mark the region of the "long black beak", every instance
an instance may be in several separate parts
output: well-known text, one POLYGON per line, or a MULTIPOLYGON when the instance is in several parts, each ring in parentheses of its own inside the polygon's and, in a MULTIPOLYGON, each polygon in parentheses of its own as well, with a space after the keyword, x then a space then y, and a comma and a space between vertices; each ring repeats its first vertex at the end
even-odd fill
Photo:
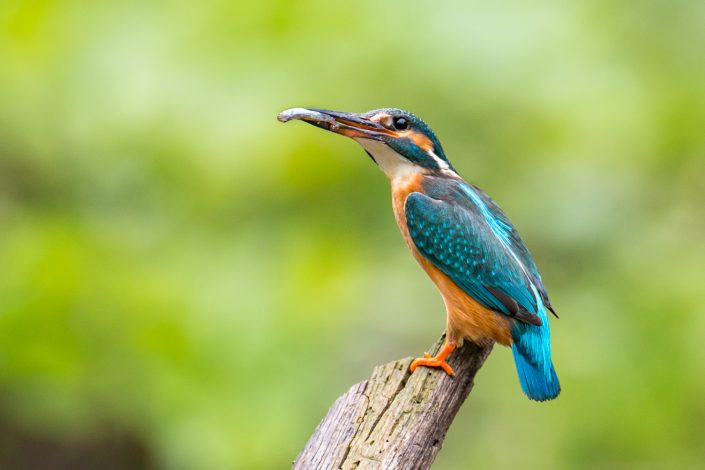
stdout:
POLYGON ((378 123, 367 118, 359 114, 320 109, 292 108, 281 112, 278 116, 278 120, 282 122, 287 122, 293 120, 301 120, 323 129, 353 138, 363 138, 377 140, 382 140, 381 137, 385 135, 390 136, 391 132, 378 123))

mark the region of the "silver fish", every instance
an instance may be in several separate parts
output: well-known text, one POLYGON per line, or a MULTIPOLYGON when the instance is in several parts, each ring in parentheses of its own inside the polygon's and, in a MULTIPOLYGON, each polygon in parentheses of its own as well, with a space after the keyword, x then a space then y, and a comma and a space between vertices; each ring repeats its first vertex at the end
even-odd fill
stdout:
POLYGON ((339 125, 333 117, 319 112, 303 108, 292 108, 281 112, 277 117, 280 122, 287 122, 293 120, 301 120, 316 124, 322 127, 326 127, 330 130, 336 129, 339 125))

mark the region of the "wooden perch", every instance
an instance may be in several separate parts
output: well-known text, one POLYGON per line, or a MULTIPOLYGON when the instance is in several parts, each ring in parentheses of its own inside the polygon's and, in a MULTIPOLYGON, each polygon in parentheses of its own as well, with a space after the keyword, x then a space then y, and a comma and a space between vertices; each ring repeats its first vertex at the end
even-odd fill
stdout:
MULTIPOLYGON (((408 371, 412 358, 406 358, 376 367, 370 379, 354 385, 334 403, 294 462, 293 469, 361 469, 429 469, 441 447, 447 431, 457 412, 472 388, 476 374, 491 351, 492 346, 482 348, 466 340, 464 346, 451 354, 449 361, 455 372, 455 377, 449 377, 442 370, 420 367, 413 375, 408 371)), ((440 349, 444 340, 443 336, 433 347, 432 356, 440 349)))

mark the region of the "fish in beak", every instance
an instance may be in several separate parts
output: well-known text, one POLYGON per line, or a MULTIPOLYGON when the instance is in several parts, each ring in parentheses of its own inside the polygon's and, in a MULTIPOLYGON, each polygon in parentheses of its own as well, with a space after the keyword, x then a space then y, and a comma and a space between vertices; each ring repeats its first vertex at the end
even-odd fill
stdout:
POLYGON ((320 109, 292 108, 281 112, 278 116, 278 120, 282 122, 287 122, 293 120, 299 120, 307 122, 317 127, 342 135, 352 138, 359 138, 377 140, 382 140, 382 136, 393 136, 393 133, 379 123, 370 119, 363 114, 349 113, 320 109))

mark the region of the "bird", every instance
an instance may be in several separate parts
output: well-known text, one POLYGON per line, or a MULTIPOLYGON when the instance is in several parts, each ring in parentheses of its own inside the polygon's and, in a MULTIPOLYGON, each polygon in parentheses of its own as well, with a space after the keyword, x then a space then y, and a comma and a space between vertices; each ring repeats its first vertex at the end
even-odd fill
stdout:
POLYGON ((517 230, 494 200, 478 187, 465 181, 450 162, 433 130, 416 115, 398 108, 382 108, 359 114, 314 108, 291 108, 279 114, 279 121, 301 120, 320 128, 351 138, 359 144, 390 181, 393 210, 398 227, 414 257, 438 289, 446 307, 445 343, 436 356, 427 354, 412 361, 410 368, 412 373, 419 367, 439 368, 452 377, 454 373, 447 357, 467 339, 482 346, 497 343, 511 348, 521 388, 529 399, 537 401, 552 400, 560 394, 561 387, 552 361, 548 311, 557 317, 535 263, 517 230))

